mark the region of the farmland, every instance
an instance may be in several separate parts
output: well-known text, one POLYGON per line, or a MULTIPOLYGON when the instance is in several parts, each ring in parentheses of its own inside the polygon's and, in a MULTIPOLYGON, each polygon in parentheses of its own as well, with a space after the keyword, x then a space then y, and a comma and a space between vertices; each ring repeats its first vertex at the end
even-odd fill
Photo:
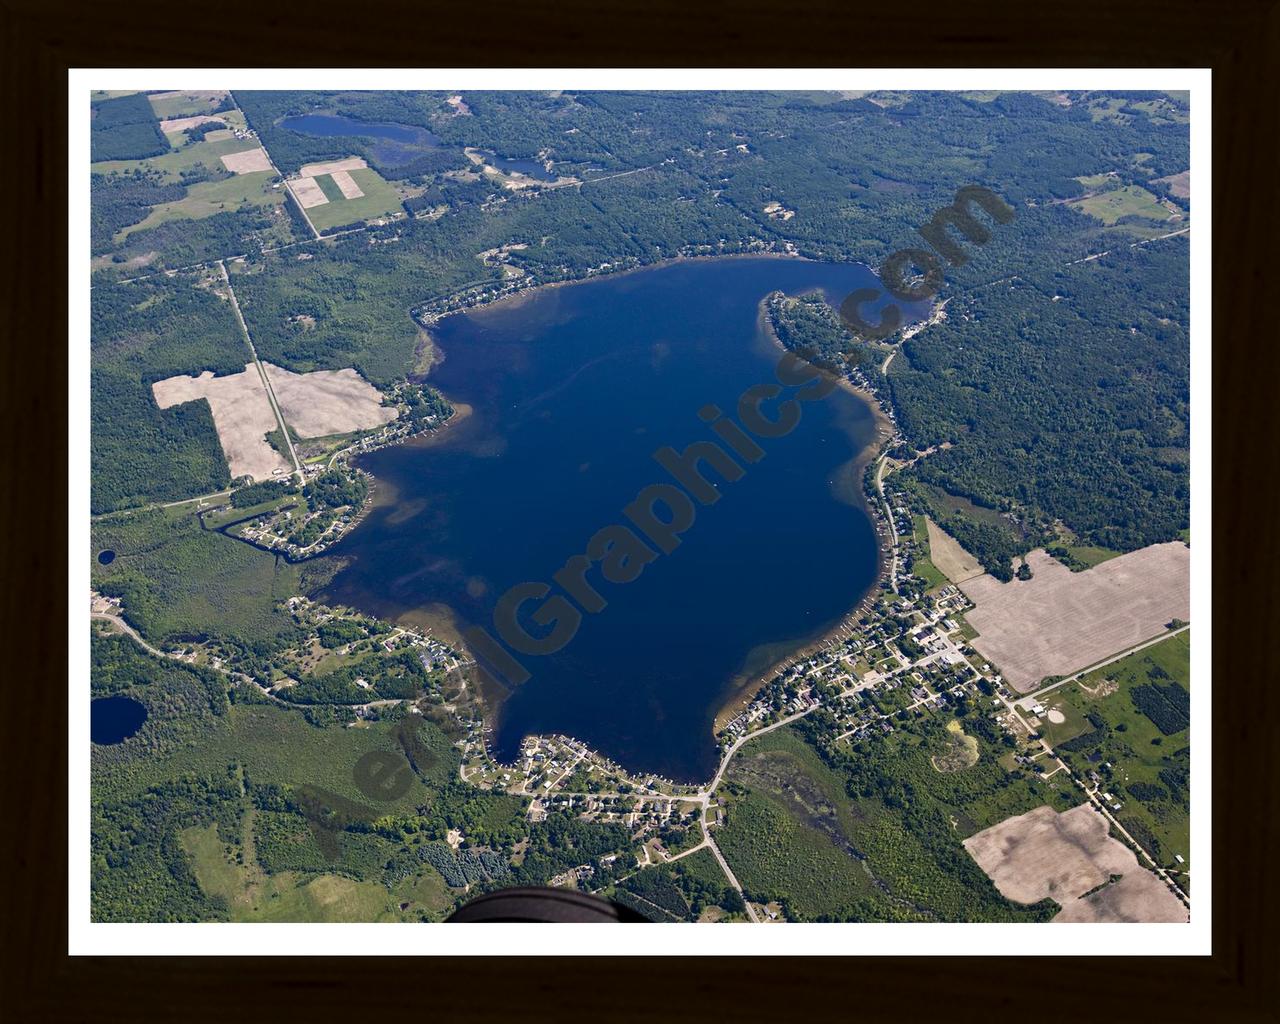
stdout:
POLYGON ((953 538, 934 523, 932 519, 925 517, 931 561, 952 583, 960 583, 982 574, 982 565, 953 538))
POLYGON ((226 90, 182 90, 152 93, 147 97, 156 118, 162 120, 201 114, 212 114, 226 104, 228 94, 226 90))
POLYGON ((247 476, 259 481, 292 469, 288 460, 266 441, 266 436, 279 426, 261 375, 253 363, 247 363, 239 374, 216 376, 208 370, 197 376, 182 374, 154 382, 152 389, 157 406, 164 409, 196 401, 206 401, 211 411, 232 478, 247 476))
POLYGON ((358 168, 347 172, 364 195, 350 199, 344 198, 342 192, 329 176, 322 176, 317 179, 330 201, 308 209, 307 213, 315 227, 321 231, 391 215, 402 212, 400 197, 396 189, 371 168, 358 168), (326 181, 337 194, 331 197, 326 186, 326 181))
POLYGON ((195 142, 187 142, 161 155, 144 160, 125 160, 105 161, 93 164, 90 170, 96 174, 131 174, 136 171, 157 171, 163 181, 180 182, 185 174, 200 166, 216 173, 222 165, 222 157, 257 149, 252 141, 232 137, 214 138, 218 133, 211 133, 202 140, 195 142))
POLYGON ((1190 552, 1185 544, 1176 541, 1149 547, 1105 562, 1085 572, 1074 573, 1040 549, 1027 555, 1033 578, 1002 584, 986 575, 964 582, 961 589, 978 606, 967 613, 968 622, 979 632, 973 646, 999 668, 1018 692, 1030 692, 1047 676, 1069 674, 1159 633, 1172 619, 1190 619, 1190 552))
POLYGON ((293 372, 267 362, 264 367, 286 422, 303 438, 315 438, 352 433, 381 426, 396 418, 396 408, 382 404, 382 395, 353 369, 321 370, 301 374, 293 372))
POLYGON ((1140 867, 1134 854, 1119 841, 1109 836, 1107 821, 1087 803, 1060 814, 1046 806, 1009 819, 964 841, 966 848, 1008 898, 1028 905, 1049 897, 1064 909, 1053 920, 1061 922, 1100 921, 1185 921, 1188 917, 1182 904, 1156 876, 1140 867))

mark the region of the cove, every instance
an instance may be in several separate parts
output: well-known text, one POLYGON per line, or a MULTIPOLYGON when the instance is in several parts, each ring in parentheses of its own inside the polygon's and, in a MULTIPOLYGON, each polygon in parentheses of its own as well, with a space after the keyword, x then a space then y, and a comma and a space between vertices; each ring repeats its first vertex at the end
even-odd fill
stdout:
MULTIPOLYGON (((622 510, 646 485, 671 479, 651 455, 665 444, 679 449, 715 437, 697 413, 710 403, 731 413, 748 387, 773 381, 781 351, 761 328, 759 302, 774 289, 794 295, 819 289, 835 305, 854 289, 879 286, 866 266, 762 257, 687 261, 530 293, 439 321, 432 334, 443 356, 429 377, 463 412, 438 435, 365 455, 358 464, 376 477, 375 504, 364 522, 331 551, 341 568, 316 596, 390 619, 419 622, 455 636, 473 623, 492 629, 494 604, 511 585, 547 580, 604 525, 623 522, 622 510)), ((577 737, 634 772, 656 772, 679 781, 703 781, 713 774, 717 758, 711 727, 718 708, 780 657, 820 637, 860 602, 878 577, 880 550, 861 495, 861 469, 876 426, 867 402, 838 388, 824 399, 805 403, 800 424, 786 437, 761 442, 767 454, 734 483, 720 483, 721 500, 702 507, 676 550, 655 560, 634 583, 598 586, 609 606, 585 619, 570 643, 557 654, 520 658, 533 676, 501 702, 490 747, 498 758, 511 761, 527 733, 561 733, 577 737)))

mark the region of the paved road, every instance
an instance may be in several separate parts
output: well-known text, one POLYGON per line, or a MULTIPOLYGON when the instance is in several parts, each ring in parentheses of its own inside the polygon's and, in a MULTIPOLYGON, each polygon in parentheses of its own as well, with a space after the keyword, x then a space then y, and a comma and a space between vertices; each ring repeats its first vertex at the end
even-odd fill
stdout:
POLYGON ((876 486, 891 533, 891 556, 890 583, 892 591, 896 594, 898 590, 897 576, 898 556, 898 535, 892 510, 884 496, 883 477, 888 456, 881 455, 877 465, 876 480, 876 486))
POLYGON ((1022 704, 1041 697, 1060 687, 1068 684, 1091 672, 1120 660, 1136 652, 1159 643, 1166 639, 1180 634, 1191 628, 1189 623, 1174 630, 1166 630, 1159 634, 1122 651, 1104 660, 1082 669, 1071 675, 1020 698, 1017 703, 1022 704))
MULTIPOLYGON (((706 841, 725 875, 731 884, 741 895, 743 891, 741 886, 714 841, 708 833, 706 841)), ((744 903, 748 916, 753 923, 761 923, 760 919, 752 906, 744 897, 744 903)))
POLYGON ((230 281, 224 262, 220 260, 218 266, 225 285, 237 320, 267 393, 271 405, 295 468, 295 472, 301 482, 304 478, 300 461, 295 450, 286 424, 277 402, 269 379, 259 359, 230 281))

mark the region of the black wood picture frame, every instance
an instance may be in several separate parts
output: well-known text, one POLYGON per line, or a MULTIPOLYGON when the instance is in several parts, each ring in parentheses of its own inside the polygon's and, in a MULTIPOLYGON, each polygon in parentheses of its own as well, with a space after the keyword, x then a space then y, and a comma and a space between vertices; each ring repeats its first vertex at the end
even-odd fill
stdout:
MULTIPOLYGON (((267 1018, 285 1014, 329 1019, 409 1014, 430 1019, 789 1020, 806 1013, 835 1018, 1043 1019, 1270 1020, 1280 1019, 1274 854, 1280 810, 1275 680, 1269 637, 1275 614, 1277 445, 1269 419, 1275 375, 1271 272, 1278 222, 1275 177, 1280 83, 1272 64, 1280 53, 1280 6, 1275 2, 1149 3, 1073 8, 1005 2, 975 7, 937 2, 901 6, 744 2, 697 6, 672 0, 607 4, 541 0, 505 7, 388 2, 358 8, 317 1, 301 25, 283 8, 234 0, 188 8, 148 0, 123 6, 8 0, 0 7, 6 228, 4 415, 9 465, 4 565, 8 705, 0 716, 5 755, 3 1015, 13 1021, 267 1018), (840 945, 840 958, 698 959, 341 959, 280 957, 123 959, 67 956, 67 409, 67 334, 67 68, 82 66, 281 66, 898 67, 1211 67, 1213 71, 1213 444, 1215 625, 1213 633, 1213 955, 1195 958, 877 958, 840 945)), ((956 925, 957 954, 980 941, 956 925)))

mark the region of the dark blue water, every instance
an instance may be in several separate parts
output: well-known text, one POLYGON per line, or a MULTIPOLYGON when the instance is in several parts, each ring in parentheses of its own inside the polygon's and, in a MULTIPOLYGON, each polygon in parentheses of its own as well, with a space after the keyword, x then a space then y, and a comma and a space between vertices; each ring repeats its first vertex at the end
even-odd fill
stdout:
POLYGON ((487 163, 506 173, 517 172, 541 181, 554 181, 559 176, 555 173, 547 171, 542 162, 533 159, 523 158, 510 159, 488 151, 481 151, 487 163))
POLYGON ((340 115, 322 114, 307 114, 285 118, 280 123, 280 127, 303 134, 319 137, 371 137, 414 146, 440 146, 443 140, 423 128, 392 123, 377 123, 363 121, 340 115))
POLYGON ((147 719, 147 709, 143 704, 129 697, 113 696, 92 700, 91 705, 91 739, 94 744, 111 745, 120 743, 137 733, 147 719))
MULTIPOLYGON (((478 622, 493 632, 494 603, 510 586, 526 581, 546 581, 603 526, 627 522, 621 511, 647 485, 672 479, 652 457, 657 448, 716 439, 697 412, 711 403, 732 413, 746 388, 774 381, 780 350, 759 331, 758 302, 773 289, 797 294, 821 287, 831 302, 877 281, 866 267, 764 258, 689 262, 558 288, 445 319, 432 331, 446 358, 432 372, 431 381, 472 413, 434 438, 376 452, 360 461, 378 480, 376 508, 334 552, 350 560, 321 597, 387 616, 461 628, 478 622)), ((875 433, 871 410, 856 396, 837 390, 802 406, 802 420, 789 436, 759 441, 767 454, 736 482, 720 484, 721 500, 701 507, 674 552, 657 557, 636 581, 620 585, 589 576, 609 605, 585 619, 571 642, 555 655, 519 657, 533 676, 504 702, 494 740, 499 757, 511 758, 528 732, 560 732, 576 736, 634 770, 659 772, 680 780, 705 780, 714 771, 713 717, 744 681, 837 623, 868 591, 879 569, 876 537, 862 502, 858 458, 875 433)))

